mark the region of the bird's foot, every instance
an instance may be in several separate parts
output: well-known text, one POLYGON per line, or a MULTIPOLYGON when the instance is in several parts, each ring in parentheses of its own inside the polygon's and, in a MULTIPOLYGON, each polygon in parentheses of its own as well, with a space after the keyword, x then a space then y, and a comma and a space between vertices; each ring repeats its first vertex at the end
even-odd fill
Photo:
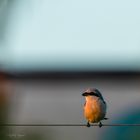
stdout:
POLYGON ((100 129, 103 125, 100 121, 99 124, 100 129))
POLYGON ((110 118, 104 118, 104 120, 108 120, 110 118))
POLYGON ((87 123, 87 127, 90 127, 90 123, 88 121, 87 123))

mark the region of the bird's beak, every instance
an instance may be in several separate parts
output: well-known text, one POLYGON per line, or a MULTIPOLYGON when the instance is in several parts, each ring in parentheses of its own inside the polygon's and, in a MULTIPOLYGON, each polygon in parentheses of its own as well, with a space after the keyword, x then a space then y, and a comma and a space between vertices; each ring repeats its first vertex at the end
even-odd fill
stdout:
POLYGON ((88 94, 86 92, 82 94, 82 96, 86 96, 88 94))

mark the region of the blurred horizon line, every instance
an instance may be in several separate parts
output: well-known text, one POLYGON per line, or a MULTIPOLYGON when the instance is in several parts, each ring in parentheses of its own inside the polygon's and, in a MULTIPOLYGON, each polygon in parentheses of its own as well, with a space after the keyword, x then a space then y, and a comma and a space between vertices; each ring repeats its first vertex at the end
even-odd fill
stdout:
POLYGON ((40 79, 51 78, 65 78, 63 79, 68 78, 89 78, 102 77, 106 78, 104 77, 118 77, 122 78, 127 77, 131 77, 140 76, 140 71, 23 71, 17 72, 0 70, 0 73, 5 75, 9 78, 16 79, 24 78, 26 79, 31 78, 35 79, 42 78, 40 79))

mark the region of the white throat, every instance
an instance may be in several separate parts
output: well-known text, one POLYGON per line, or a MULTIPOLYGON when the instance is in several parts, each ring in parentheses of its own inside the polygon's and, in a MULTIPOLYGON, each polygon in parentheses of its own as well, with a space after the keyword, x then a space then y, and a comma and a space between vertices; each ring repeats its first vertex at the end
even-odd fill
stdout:
POLYGON ((95 96, 87 96, 85 97, 86 101, 98 100, 97 99, 99 98, 95 96))

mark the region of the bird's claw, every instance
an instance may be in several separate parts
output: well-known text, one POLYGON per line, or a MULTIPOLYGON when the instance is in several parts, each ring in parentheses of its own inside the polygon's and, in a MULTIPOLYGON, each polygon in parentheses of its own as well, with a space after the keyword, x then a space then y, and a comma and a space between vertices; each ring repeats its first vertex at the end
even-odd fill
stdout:
POLYGON ((100 121, 99 124, 100 129, 103 125, 100 121))
POLYGON ((90 123, 88 121, 87 123, 87 127, 90 127, 90 123))

